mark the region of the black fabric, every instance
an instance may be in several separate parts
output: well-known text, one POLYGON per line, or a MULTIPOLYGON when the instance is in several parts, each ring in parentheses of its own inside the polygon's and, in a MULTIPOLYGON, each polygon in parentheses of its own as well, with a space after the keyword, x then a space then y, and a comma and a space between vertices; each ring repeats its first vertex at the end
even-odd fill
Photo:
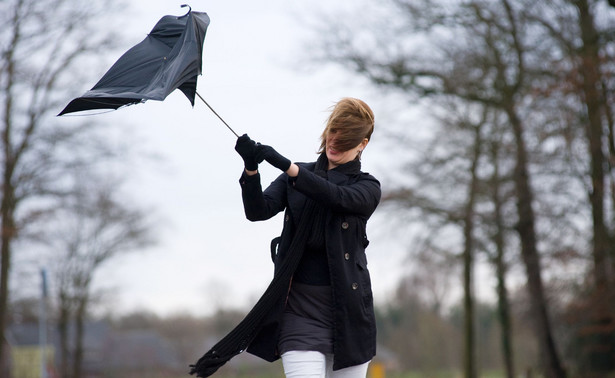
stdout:
POLYGON ((238 138, 236 142, 235 149, 242 158, 243 159, 245 168, 250 171, 255 171, 258 167, 255 156, 256 143, 246 134, 244 134, 238 138))
POLYGON ((259 163, 265 160, 273 166, 283 171, 287 171, 291 165, 291 161, 279 153, 272 147, 267 145, 263 145, 259 144, 256 149, 256 161, 259 163))
MULTIPOLYGON (((306 245, 306 249, 298 266, 293 277, 293 281, 306 284, 315 285, 330 285, 330 275, 325 244, 325 222, 328 211, 321 203, 315 203, 314 215, 312 221, 311 228, 306 245)), ((326 171, 328 163, 326 155, 322 154, 316 162, 314 173, 326 179, 327 177, 326 171)))
POLYGON ((334 313, 331 287, 301 284, 293 281, 286 308, 283 315, 279 343, 280 354, 293 350, 308 351, 316 351, 326 354, 333 354, 333 343, 334 313))
POLYGON ((293 276, 293 282, 295 282, 312 285, 325 286, 331 285, 330 276, 330 272, 328 264, 326 249, 324 247, 320 249, 314 249, 306 248, 301 260, 293 276))
MULTIPOLYGON (((307 243, 307 248, 312 251, 325 250, 325 222, 327 214, 327 210, 324 205, 320 203, 315 203, 316 207, 310 234, 307 243)), ((321 154, 318 159, 315 166, 314 173, 315 174, 325 179, 329 178, 327 176, 328 160, 325 154, 321 154)))
POLYGON ((203 43, 210 20, 206 13, 190 11, 187 15, 180 17, 168 15, 160 19, 145 39, 122 55, 93 88, 80 97, 72 100, 58 115, 80 111, 96 109, 117 109, 122 106, 135 104, 149 100, 164 100, 174 89, 180 89, 194 106, 197 78, 201 74, 203 43))

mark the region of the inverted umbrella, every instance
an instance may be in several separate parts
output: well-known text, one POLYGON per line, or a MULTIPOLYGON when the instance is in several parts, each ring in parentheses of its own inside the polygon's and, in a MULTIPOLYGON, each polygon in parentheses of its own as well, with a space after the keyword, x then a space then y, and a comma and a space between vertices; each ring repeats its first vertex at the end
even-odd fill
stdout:
POLYGON ((233 133, 238 136, 196 91, 197 77, 202 73, 202 53, 205 34, 210 22, 209 16, 203 12, 195 12, 190 9, 186 15, 178 17, 169 15, 162 17, 143 41, 125 52, 105 74, 94 87, 81 96, 72 100, 58 115, 94 109, 117 109, 121 107, 140 103, 150 100, 162 101, 175 89, 180 89, 194 106, 195 93, 233 133))

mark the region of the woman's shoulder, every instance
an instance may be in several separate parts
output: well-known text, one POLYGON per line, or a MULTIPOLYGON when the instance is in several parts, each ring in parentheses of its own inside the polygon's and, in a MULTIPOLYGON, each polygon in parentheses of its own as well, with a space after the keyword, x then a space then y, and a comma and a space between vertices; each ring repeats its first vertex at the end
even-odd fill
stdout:
POLYGON ((365 180, 367 181, 371 181, 375 183, 379 186, 380 186, 380 183, 378 179, 370 173, 361 171, 358 176, 357 181, 361 181, 365 180))
POLYGON ((367 172, 360 171, 360 176, 364 179, 369 179, 379 181, 373 175, 367 172))

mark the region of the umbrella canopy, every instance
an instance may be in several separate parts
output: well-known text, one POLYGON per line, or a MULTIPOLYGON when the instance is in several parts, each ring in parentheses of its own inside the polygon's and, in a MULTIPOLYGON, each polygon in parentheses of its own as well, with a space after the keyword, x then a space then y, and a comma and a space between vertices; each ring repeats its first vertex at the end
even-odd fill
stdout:
POLYGON ((93 88, 80 97, 73 99, 58 115, 74 112, 97 109, 117 109, 123 106, 135 104, 150 100, 163 100, 175 89, 180 89, 194 106, 197 78, 201 74, 203 42, 210 19, 206 13, 189 11, 186 15, 180 17, 167 15, 160 19, 145 39, 122 55, 93 88))

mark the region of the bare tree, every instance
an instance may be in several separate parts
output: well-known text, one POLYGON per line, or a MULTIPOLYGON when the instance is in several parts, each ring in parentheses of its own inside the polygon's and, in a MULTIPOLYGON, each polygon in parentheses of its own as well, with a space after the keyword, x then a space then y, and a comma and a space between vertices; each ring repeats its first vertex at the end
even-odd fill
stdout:
POLYGON ((529 15, 553 41, 560 57, 552 61, 555 73, 552 88, 559 97, 571 96, 576 100, 573 104, 559 107, 562 118, 569 128, 582 132, 583 147, 587 152, 573 160, 579 163, 579 179, 584 185, 588 203, 591 222, 591 277, 584 286, 583 294, 571 305, 571 312, 575 312, 576 344, 576 361, 584 371, 606 372, 615 370, 615 361, 612 357, 615 350, 615 262, 615 158, 615 136, 613 132, 613 100, 612 95, 614 66, 611 62, 613 56, 612 45, 615 39, 613 24, 615 13, 604 2, 592 0, 567 0, 563 1, 549 1, 544 4, 544 11, 529 15))
POLYGON ((116 181, 107 179, 103 181, 82 172, 73 191, 74 195, 67 197, 61 209, 56 212, 52 235, 47 239, 54 257, 54 275, 56 279, 59 311, 58 328, 60 332, 61 360, 60 372, 64 378, 77 378, 82 376, 84 325, 87 318, 89 305, 95 300, 92 286, 97 272, 100 268, 121 254, 139 250, 153 242, 148 217, 140 210, 117 199, 119 186, 116 181), (69 327, 74 327, 73 340, 69 340, 69 327))
POLYGON ((476 208, 490 199, 484 197, 486 180, 480 174, 485 170, 484 157, 485 131, 491 127, 487 119, 490 113, 488 107, 474 107, 459 101, 445 101, 447 112, 438 119, 443 130, 438 132, 413 167, 413 173, 418 177, 420 185, 410 193, 407 187, 390 191, 384 196, 385 203, 393 201, 404 209, 417 207, 424 216, 416 223, 423 223, 426 216, 441 219, 441 225, 431 231, 442 240, 443 228, 453 226, 458 228, 461 247, 448 247, 453 251, 461 250, 458 253, 451 253, 462 266, 463 307, 464 311, 464 372, 467 377, 478 377, 477 350, 474 275, 476 267, 477 253, 485 243, 476 229, 481 226, 483 214, 476 208), (450 181, 445 187, 454 189, 463 195, 451 193, 449 188, 444 195, 441 188, 444 181, 450 181))
MULTIPOLYGON (((52 208, 44 199, 64 193, 61 171, 77 155, 78 145, 68 154, 60 155, 63 146, 71 143, 76 135, 90 129, 77 127, 74 122, 58 123, 49 118, 60 108, 60 102, 65 102, 68 96, 60 96, 71 88, 70 83, 77 79, 79 70, 75 67, 87 57, 108 47, 112 39, 109 33, 101 32, 96 23, 105 21, 98 16, 111 8, 114 2, 87 2, 60 0, 9 0, 0 2, 0 22, 3 26, 0 33, 0 122, 2 153, 0 160, 1 170, 1 184, 0 219, 1 224, 0 245, 1 266, 0 271, 0 340, 4 339, 9 293, 9 278, 14 241, 19 237, 27 234, 29 226, 52 208)), ((5 367, 3 348, 4 343, 0 343, 0 368, 5 367)))

